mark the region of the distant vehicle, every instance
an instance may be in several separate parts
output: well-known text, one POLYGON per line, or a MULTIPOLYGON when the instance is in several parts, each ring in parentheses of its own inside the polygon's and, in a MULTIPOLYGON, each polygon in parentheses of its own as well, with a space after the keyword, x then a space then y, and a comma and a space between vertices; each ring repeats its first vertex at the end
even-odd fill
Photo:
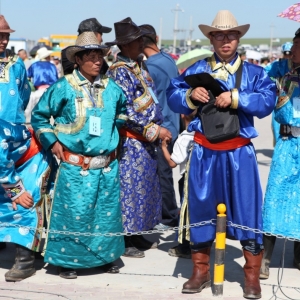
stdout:
POLYGON ((68 46, 75 45, 76 39, 77 39, 77 35, 63 35, 52 34, 49 38, 47 37, 42 38, 38 40, 38 43, 43 43, 47 46, 48 46, 52 47, 54 51, 51 55, 54 56, 61 57, 61 50, 68 46))
POLYGON ((269 51, 269 45, 265 44, 260 44, 258 48, 260 52, 261 51, 269 51))
POLYGON ((253 50, 253 46, 249 44, 242 44, 239 46, 245 50, 253 50))
POLYGON ((212 51, 213 47, 210 45, 204 45, 200 47, 202 48, 200 49, 204 49, 212 51))

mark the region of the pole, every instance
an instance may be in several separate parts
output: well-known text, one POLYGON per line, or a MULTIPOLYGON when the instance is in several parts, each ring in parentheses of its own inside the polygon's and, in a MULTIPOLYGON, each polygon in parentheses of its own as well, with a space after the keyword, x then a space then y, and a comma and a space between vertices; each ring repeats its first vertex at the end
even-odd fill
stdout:
POLYGON ((194 17, 190 16, 190 25, 189 34, 187 46, 188 46, 187 49, 188 47, 187 51, 190 51, 191 49, 192 38, 192 34, 194 29, 193 28, 193 18, 194 17))
POLYGON ((160 26, 159 35, 158 48, 161 49, 162 34, 162 20, 164 19, 160 18, 160 26))
POLYGON ((179 11, 184 12, 183 10, 179 8, 179 4, 177 4, 175 9, 170 10, 175 12, 174 31, 173 29, 174 33, 173 38, 173 52, 171 53, 176 54, 176 42, 177 32, 179 31, 177 27, 178 17, 178 13, 179 11))
POLYGON ((223 295, 223 291, 224 273, 225 270, 224 265, 225 254, 226 238, 226 208, 225 204, 220 204, 217 206, 218 216, 217 214, 216 235, 215 258, 214 271, 213 296, 219 296, 223 295))

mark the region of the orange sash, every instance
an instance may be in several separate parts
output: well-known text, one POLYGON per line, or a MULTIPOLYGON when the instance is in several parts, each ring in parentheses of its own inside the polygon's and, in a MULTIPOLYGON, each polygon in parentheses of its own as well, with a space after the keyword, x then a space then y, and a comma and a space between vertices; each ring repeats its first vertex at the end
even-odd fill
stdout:
POLYGON ((195 132, 194 141, 199 144, 206 148, 213 150, 221 151, 232 150, 239 148, 248 144, 252 141, 251 140, 247 138, 238 137, 228 140, 214 144, 209 142, 204 135, 198 132, 195 132))
POLYGON ((127 128, 121 128, 119 131, 120 135, 123 136, 136 139, 142 141, 149 142, 145 137, 138 133, 134 132, 134 131, 127 128))
POLYGON ((31 133, 31 140, 30 145, 26 152, 23 155, 15 164, 18 167, 25 163, 27 161, 39 152, 41 151, 42 147, 42 146, 36 138, 34 133, 33 129, 29 128, 28 129, 31 133))

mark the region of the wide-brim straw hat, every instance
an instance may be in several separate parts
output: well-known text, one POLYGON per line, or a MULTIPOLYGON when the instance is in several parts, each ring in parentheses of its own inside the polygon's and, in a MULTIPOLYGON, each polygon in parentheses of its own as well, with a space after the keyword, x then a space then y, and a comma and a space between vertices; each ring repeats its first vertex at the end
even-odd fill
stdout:
POLYGON ((109 46, 118 45, 124 45, 129 43, 137 39, 142 36, 147 35, 145 34, 150 34, 152 33, 148 31, 141 28, 134 23, 130 17, 123 19, 119 22, 114 23, 115 35, 116 37, 114 41, 105 43, 105 44, 109 46))
POLYGON ((66 50, 66 55, 67 59, 71 62, 76 63, 75 58, 75 54, 81 51, 88 50, 101 50, 102 56, 106 56, 109 50, 109 47, 105 45, 101 45, 97 39, 94 32, 84 32, 78 36, 76 40, 75 45, 67 47, 66 50))
POLYGON ((199 25, 199 28, 204 35, 208 38, 210 38, 210 34, 211 32, 220 31, 226 31, 230 30, 239 31, 240 33, 240 37, 244 36, 249 29, 250 28, 250 24, 241 25, 239 26, 234 16, 230 11, 226 10, 220 10, 217 14, 211 25, 211 26, 206 25, 202 24, 199 25))
POLYGON ((5 19, 6 18, 2 15, 0 15, 0 32, 7 33, 11 33, 16 31, 14 30, 12 30, 9 25, 5 19))
POLYGON ((48 49, 45 47, 41 47, 41 48, 37 50, 35 58, 35 60, 41 60, 45 58, 50 56, 53 52, 53 51, 48 49))

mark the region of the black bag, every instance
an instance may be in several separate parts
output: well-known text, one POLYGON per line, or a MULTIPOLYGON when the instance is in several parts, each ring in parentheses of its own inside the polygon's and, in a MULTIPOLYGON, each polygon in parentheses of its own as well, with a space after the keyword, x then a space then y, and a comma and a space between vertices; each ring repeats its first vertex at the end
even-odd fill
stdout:
POLYGON ((239 136, 240 131, 239 120, 236 109, 226 108, 219 108, 214 105, 216 100, 209 90, 210 100, 207 104, 203 106, 200 116, 202 124, 203 132, 207 140, 212 143, 218 143, 239 136))
MULTIPOLYGON (((196 86, 202 86, 208 89, 210 99, 208 103, 204 105, 199 115, 202 123, 203 132, 208 141, 212 143, 217 143, 237 137, 240 133, 240 128, 238 115, 236 109, 231 109, 230 107, 224 108, 219 108, 214 105, 215 101, 215 96, 217 96, 224 91, 217 88, 216 84, 218 85, 217 81, 208 73, 204 73, 200 74, 192 75, 186 77, 185 80, 190 86, 195 87, 195 80, 198 80, 198 85, 196 86), (199 79, 202 83, 199 85, 199 79), (211 77, 210 79, 208 75, 211 77)), ((236 73, 236 89, 240 86, 243 65, 241 63, 236 73)))

